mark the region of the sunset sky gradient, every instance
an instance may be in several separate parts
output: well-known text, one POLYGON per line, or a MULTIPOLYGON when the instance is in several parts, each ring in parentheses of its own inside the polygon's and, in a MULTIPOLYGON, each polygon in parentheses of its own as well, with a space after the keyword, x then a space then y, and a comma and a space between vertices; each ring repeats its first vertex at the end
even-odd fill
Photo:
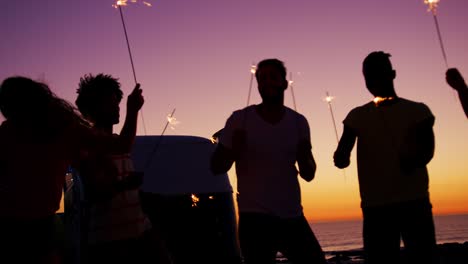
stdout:
MULTIPOLYGON (((392 61, 397 73, 395 84, 397 94, 408 99, 426 103, 435 115, 436 154, 429 166, 431 197, 435 214, 468 213, 468 122, 455 94, 445 82, 445 66, 436 33, 433 18, 423 0, 364 0, 356 1, 334 0, 315 1, 307 0, 243 0, 233 1, 211 0, 146 0, 154 5, 150 8, 140 3, 123 7, 133 54, 137 77, 142 86, 146 102, 143 111, 148 134, 160 135, 166 121, 166 115, 176 108, 175 116, 181 123, 166 133, 208 137, 224 126, 225 121, 232 111, 246 106, 250 77, 250 64, 271 57, 282 59, 293 76, 297 108, 310 122, 313 150, 318 166, 316 178, 312 183, 301 182, 304 211, 309 220, 323 220, 357 218, 361 217, 356 165, 354 150, 351 165, 344 173, 333 166, 332 157, 336 141, 330 114, 324 99, 327 91, 336 98, 332 102, 339 133, 343 130, 341 122, 352 108, 365 103, 372 99, 365 86, 361 71, 362 60, 371 51, 382 50, 392 54, 392 61)), ((79 77, 87 73, 108 73, 120 78, 125 95, 134 87, 132 74, 119 13, 111 0, 41 0, 12 0, 3 2, 0 11, 0 79, 15 75, 23 75, 47 82, 56 94, 74 103, 79 77)), ((456 67, 468 80, 468 0, 441 0, 438 10, 438 17, 450 67, 456 67)), ((293 109, 290 88, 286 94, 285 104, 293 109)), ((260 100, 254 84, 251 102, 257 104, 260 100)), ((231 183, 236 186, 234 171, 230 171, 231 183)), ((125 112, 125 103, 122 103, 122 117, 125 112)), ((144 134, 140 123, 138 134, 144 134)))

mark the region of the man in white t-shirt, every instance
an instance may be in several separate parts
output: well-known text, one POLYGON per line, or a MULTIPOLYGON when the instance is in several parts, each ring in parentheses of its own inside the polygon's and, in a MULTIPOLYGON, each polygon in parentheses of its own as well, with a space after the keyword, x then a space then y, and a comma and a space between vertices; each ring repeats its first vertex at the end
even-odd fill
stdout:
POLYGON ((309 125, 305 117, 284 105, 284 92, 288 86, 284 64, 276 59, 268 59, 258 63, 256 74, 259 92, 262 98, 262 103, 236 111, 230 116, 220 136, 219 143, 212 158, 212 169, 215 174, 227 172, 235 161, 236 165, 238 192, 239 224, 239 238, 243 258, 247 264, 275 263, 276 252, 280 251, 292 263, 326 263, 320 246, 303 214, 296 161, 299 165, 300 177, 309 182, 315 177, 316 165, 311 150, 309 125))
POLYGON ((434 152, 434 136, 433 132, 434 116, 425 104, 412 101, 396 96, 393 81, 397 75, 389 60, 390 54, 379 51, 370 53, 363 62, 363 72, 368 90, 375 97, 373 101, 353 109, 344 120, 344 131, 334 156, 335 165, 340 168, 346 168, 350 162, 350 154, 357 138, 357 162, 363 220, 363 240, 367 263, 400 263, 400 236, 403 240, 409 263, 432 263, 436 258, 436 244, 434 226, 428 188, 428 174, 426 165, 432 159, 434 152))

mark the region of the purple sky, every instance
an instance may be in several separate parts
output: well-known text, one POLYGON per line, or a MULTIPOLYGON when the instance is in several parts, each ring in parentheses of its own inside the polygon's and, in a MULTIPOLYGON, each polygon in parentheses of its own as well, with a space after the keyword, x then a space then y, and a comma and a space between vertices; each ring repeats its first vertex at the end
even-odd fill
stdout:
MULTIPOLYGON (((361 72, 361 62, 368 53, 375 50, 383 50, 392 54, 392 61, 397 72, 396 91, 400 96, 426 103, 436 116, 436 155, 430 166, 432 198, 437 212, 468 211, 468 196, 465 191, 468 184, 468 166, 466 162, 468 145, 468 123, 455 96, 444 80, 445 68, 432 17, 422 0, 397 0, 391 1, 371 0, 349 1, 272 0, 238 1, 200 0, 193 1, 147 0, 154 5, 150 8, 139 3, 123 7, 132 49, 138 81, 142 84, 146 101, 143 111, 148 134, 160 134, 165 123, 165 116, 177 107, 175 116, 181 123, 167 134, 186 134, 208 137, 224 125, 225 120, 233 110, 245 107, 250 77, 250 64, 269 57, 276 57, 284 61, 293 76, 298 111, 304 114, 310 121, 313 151, 319 166, 316 181, 311 184, 303 184, 304 207, 311 218, 326 218, 339 208, 353 208, 348 211, 343 210, 343 217, 360 214, 354 155, 344 181, 342 173, 334 168, 331 159, 336 143, 330 115, 323 100, 326 91, 337 97, 332 103, 340 132, 341 121, 353 107, 364 104, 371 98, 365 87, 361 72)), ((46 81, 57 94, 74 103, 79 77, 86 73, 109 73, 120 78, 126 95, 134 85, 122 27, 118 10, 111 7, 114 1, 102 0, 65 1, 61 0, 12 0, 3 2, 0 11, 1 28, 0 57, 0 80, 12 75, 23 75, 46 81)), ((441 0, 438 16, 450 66, 456 66, 468 78, 468 0, 441 0)), ((259 103, 259 98, 254 84, 251 103, 259 103)), ((291 95, 288 89, 285 103, 292 108, 291 95)), ((139 134, 144 134, 140 125, 139 134)))

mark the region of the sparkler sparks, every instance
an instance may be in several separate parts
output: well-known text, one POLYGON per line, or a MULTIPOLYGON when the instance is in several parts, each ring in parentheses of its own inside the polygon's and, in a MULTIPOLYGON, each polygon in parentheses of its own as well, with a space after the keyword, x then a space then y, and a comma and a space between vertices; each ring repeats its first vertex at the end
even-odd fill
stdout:
POLYGON ((374 104, 378 107, 379 106, 386 101, 390 101, 396 99, 393 97, 375 97, 373 100, 374 104))
POLYGON ((192 207, 196 207, 198 206, 198 202, 200 201, 199 197, 194 194, 191 195, 192 203, 192 207))
POLYGON ((180 121, 177 120, 176 117, 173 116, 173 112, 172 114, 168 114, 166 118, 167 118, 167 121, 170 126, 171 129, 174 130, 176 125, 180 124, 180 121))
MULTIPOLYGON (((119 8, 121 6, 128 6, 128 4, 129 2, 134 4, 138 3, 138 0, 117 0, 112 6, 115 8, 119 8)), ((153 5, 149 2, 145 1, 139 1, 144 5, 150 7, 153 5)))
POLYGON ((435 13, 440 0, 424 0, 424 3, 428 5, 429 6, 428 11, 433 12, 431 13, 435 13))

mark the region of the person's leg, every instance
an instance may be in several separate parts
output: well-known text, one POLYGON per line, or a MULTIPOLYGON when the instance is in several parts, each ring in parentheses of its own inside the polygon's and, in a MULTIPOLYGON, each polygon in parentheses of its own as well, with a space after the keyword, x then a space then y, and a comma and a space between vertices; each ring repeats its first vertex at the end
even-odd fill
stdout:
POLYGON ((432 207, 428 199, 427 199, 405 203, 400 210, 402 210, 401 214, 402 238, 404 242, 406 256, 408 259, 408 263, 439 263, 433 218, 432 213, 432 207))
POLYGON ((393 207, 387 206, 380 206, 382 207, 363 208, 363 240, 366 263, 369 264, 377 264, 375 263, 383 264, 390 263, 392 264, 399 263, 400 249, 400 232, 398 226, 398 222, 393 207))
POLYGON ((240 213, 239 218, 239 236, 241 251, 245 264, 272 264, 276 263, 275 259, 276 257, 277 249, 275 246, 276 233, 275 222, 277 221, 275 217, 256 213, 240 213))
MULTIPOLYGON (((162 239, 161 235, 155 227, 145 233, 138 241, 136 244, 135 253, 135 260, 142 260, 138 263, 147 263, 170 264, 174 263, 171 257, 164 240, 162 239)), ((136 264, 138 262, 132 262, 136 264)))
POLYGON ((34 263, 41 264, 45 263, 50 264, 61 263, 61 258, 57 250, 57 246, 55 242, 55 215, 43 218, 32 220, 6 220, 0 219, 0 241, 2 244, 2 250, 0 258, 2 263, 34 263))
POLYGON ((303 215, 296 218, 281 220, 281 224, 279 232, 280 238, 280 250, 289 261, 294 264, 310 263, 325 264, 327 263, 323 252, 320 245, 313 232, 309 224, 303 215))

